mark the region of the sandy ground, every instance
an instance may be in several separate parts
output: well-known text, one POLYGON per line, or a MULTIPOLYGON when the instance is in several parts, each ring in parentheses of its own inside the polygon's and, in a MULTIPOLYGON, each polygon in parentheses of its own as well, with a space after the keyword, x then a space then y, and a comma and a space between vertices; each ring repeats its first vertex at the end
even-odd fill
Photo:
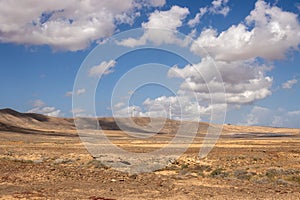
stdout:
MULTIPOLYGON (((110 167, 102 159, 103 155, 93 156, 89 153, 78 136, 72 119, 47 117, 42 115, 19 113, 10 109, 2 109, 0 113, 0 199, 90 199, 94 200, 123 199, 240 199, 300 199, 300 129, 293 129, 262 127, 249 127, 225 125, 221 136, 214 148, 205 158, 199 160, 198 153, 202 146, 204 137, 209 124, 200 122, 197 135, 185 153, 175 160, 171 159, 160 169, 151 172, 135 174, 122 172, 110 167)), ((114 145, 129 152, 144 153, 160 149, 172 140, 179 125, 178 122, 169 120, 159 133, 147 138, 139 137, 150 133, 146 130, 150 119, 144 118, 134 118, 136 125, 126 125, 127 133, 120 131, 113 118, 104 118, 99 121, 106 135, 114 145)), ((118 158, 121 164, 131 166, 132 162, 118 158)), ((183 148, 184 144, 179 142, 174 150, 183 148)), ((88 127, 93 127, 91 120, 81 119, 87 122, 88 127)), ((218 126, 210 125, 215 131, 218 126)), ((143 165, 146 167, 150 164, 155 164, 150 162, 143 165)), ((162 119, 158 119, 155 123, 157 123, 162 119)), ((96 146, 101 144, 92 144, 96 146)))
MULTIPOLYGON (((177 160, 160 170, 153 172, 138 174, 127 174, 107 167, 92 157, 87 151, 76 134, 72 133, 41 132, 32 134, 4 131, 0 131, 0 199, 7 199, 300 199, 300 138, 296 136, 264 137, 253 137, 245 136, 245 138, 235 134, 230 135, 226 134, 222 136, 215 147, 205 159, 198 159, 197 154, 202 142, 196 142, 177 160)), ((114 142, 120 146, 132 151, 149 151, 162 146, 171 136, 160 135, 159 137, 146 142, 126 139, 121 131, 106 131, 107 135, 113 136, 114 142)))

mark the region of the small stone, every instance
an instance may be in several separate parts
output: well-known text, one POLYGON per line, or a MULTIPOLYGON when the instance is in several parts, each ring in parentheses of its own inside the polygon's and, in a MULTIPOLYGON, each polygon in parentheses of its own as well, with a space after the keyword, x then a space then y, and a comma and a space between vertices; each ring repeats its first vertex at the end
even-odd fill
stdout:
POLYGON ((59 159, 55 159, 54 162, 56 164, 60 164, 64 162, 64 159, 58 158, 59 159))
POLYGON ((56 164, 67 164, 75 162, 74 161, 69 159, 65 159, 57 158, 59 159, 55 159, 54 162, 56 164))
POLYGON ((44 160, 42 159, 39 159, 32 161, 37 164, 39 163, 43 163, 44 160))
POLYGON ((122 163, 126 165, 131 165, 131 163, 127 161, 119 161, 122 163))

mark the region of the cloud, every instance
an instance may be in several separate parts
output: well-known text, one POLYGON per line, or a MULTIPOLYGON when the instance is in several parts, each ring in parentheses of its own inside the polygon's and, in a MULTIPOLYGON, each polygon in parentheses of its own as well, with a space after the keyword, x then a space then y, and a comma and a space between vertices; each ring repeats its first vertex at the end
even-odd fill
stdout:
POLYGON ((296 3, 296 6, 299 11, 300 11, 300 3, 296 3))
POLYGON ((289 80, 283 83, 282 86, 283 89, 291 89, 296 83, 297 85, 298 80, 296 79, 293 79, 289 80))
POLYGON ((230 9, 227 5, 227 4, 229 0, 214 0, 213 2, 212 0, 212 5, 209 9, 210 12, 216 14, 222 14, 223 16, 227 16, 228 12, 229 14, 230 9))
MULTIPOLYGON (((75 93, 76 95, 80 95, 85 93, 86 91, 86 89, 85 88, 82 88, 78 89, 75 93)), ((66 92, 65 96, 68 96, 69 97, 73 95, 73 91, 69 91, 67 92, 66 92)))
POLYGON ((172 6, 170 10, 165 11, 161 11, 155 10, 149 17, 148 22, 142 24, 142 28, 145 28, 145 33, 139 39, 131 38, 126 39, 119 42, 118 44, 126 46, 133 47, 140 45, 143 45, 150 41, 151 42, 158 45, 165 43, 170 44, 177 43, 178 41, 174 33, 172 33, 182 26, 184 20, 189 13, 189 9, 176 6, 172 6), (164 31, 168 29, 170 31, 164 31))
POLYGON ((80 88, 82 89, 78 89, 76 92, 76 95, 80 95, 85 93, 86 91, 86 89, 84 88, 80 88))
POLYGON ((195 27, 196 25, 200 23, 200 20, 203 15, 208 11, 207 7, 204 7, 199 9, 199 13, 197 13, 195 17, 192 19, 188 21, 188 25, 191 27, 195 27))
POLYGON ((69 91, 65 93, 65 96, 70 97, 73 95, 73 91, 69 91))
POLYGON ((135 19, 140 16, 140 12, 137 12, 133 13, 129 13, 131 14, 125 13, 119 14, 115 16, 115 21, 116 19, 117 24, 126 24, 133 25, 135 19))
POLYGON ((260 125, 264 126, 281 127, 289 127, 300 128, 299 122, 300 118, 300 110, 291 111, 287 111, 283 109, 270 109, 265 107, 255 106, 251 109, 251 110, 245 117, 244 122, 240 123, 242 125, 260 125))
POLYGON ((32 106, 35 107, 41 107, 46 105, 45 102, 41 101, 43 100, 38 99, 36 101, 35 99, 32 103, 32 106))
POLYGON ((176 77, 185 79, 180 88, 183 91, 193 90, 191 92, 197 93, 199 99, 209 101, 213 97, 216 102, 226 102, 230 104, 235 104, 239 105, 252 103, 256 101, 267 97, 272 93, 270 90, 273 81, 271 77, 264 75, 271 68, 264 65, 259 65, 255 60, 230 62, 220 61, 211 62, 211 59, 204 57, 199 64, 188 65, 183 68, 179 68, 175 66, 171 68, 167 75, 170 77, 176 77), (215 69, 216 67, 223 80, 216 79, 216 74, 215 69), (180 74, 181 77, 177 76, 180 74), (222 98, 226 97, 226 99, 222 98))
POLYGON ((253 125, 269 125, 271 121, 270 121, 269 117, 271 113, 269 109, 267 108, 262 107, 258 106, 254 106, 250 112, 250 113, 247 114, 246 119, 246 123, 244 124, 252 126, 253 125))
POLYGON ((138 106, 130 106, 126 107, 123 106, 119 107, 114 107, 113 112, 113 116, 116 117, 132 117, 137 116, 135 117, 139 116, 140 117, 145 116, 142 111, 142 108, 138 106))
POLYGON ((165 1, 161 0, 137 1, 139 0, 103 0, 99 1, 95 0, 84 1, 78 0, 68 0, 62 1, 58 0, 46 1, 25 0, 21 2, 17 0, 5 1, 0 1, 0 42, 5 43, 11 43, 31 45, 48 45, 57 50, 66 50, 75 51, 85 49, 93 42, 112 35, 116 28, 116 23, 127 23, 131 24, 137 15, 137 10, 144 6, 153 7, 165 5, 165 1))
MULTIPOLYGON (((209 114, 213 108, 219 108, 220 112, 225 107, 224 102, 237 107, 247 104, 252 104, 273 94, 271 90, 274 79, 267 74, 273 67, 265 64, 259 58, 271 60, 284 58, 286 53, 292 50, 298 49, 300 42, 300 26, 296 14, 284 11, 276 6, 271 6, 263 1, 257 1, 255 7, 243 22, 232 26, 219 34, 217 30, 210 28, 204 29, 191 47, 190 50, 202 57, 201 62, 180 68, 174 65, 168 73, 169 77, 183 78, 183 81, 178 92, 187 96, 187 110, 189 105, 194 111, 198 109, 196 105, 188 104, 191 96, 196 93, 200 102, 207 102, 199 107, 201 114, 209 114), (215 67, 223 79, 216 78, 215 67), (215 60, 211 63, 207 52, 215 60), (213 98, 215 102, 211 104, 208 102, 213 98), (204 50, 200 48, 204 46, 204 50)), ((228 1, 223 1, 217 0, 213 2, 211 7, 206 7, 199 11, 198 16, 188 22, 191 27, 195 26, 201 18, 202 13, 223 14, 225 17, 230 9, 227 5, 228 1)), ((149 41, 155 41, 155 36, 148 36, 146 32, 139 40, 129 39, 122 42, 129 46, 133 46, 145 43, 149 41)), ((157 39, 158 43, 177 43, 173 36, 169 36, 166 40, 162 34, 161 40, 157 39)), ((162 96, 155 99, 148 100, 144 106, 160 102, 160 99, 170 100, 162 96)), ((150 21, 160 14, 167 14, 157 11, 153 13, 153 18, 149 17, 149 22, 145 23, 146 25, 156 22, 150 21)), ((180 22, 173 26, 173 30, 177 30, 181 26, 185 16, 181 18, 180 22)), ((271 123, 279 125, 281 120, 280 116, 276 116, 271 123)), ((164 113, 163 109, 158 109, 151 113, 159 115, 164 113)), ((254 124, 255 120, 255 115, 249 119, 249 124, 254 124)), ((150 108, 147 108, 141 113, 146 114, 150 108)), ((170 14, 172 8, 168 11, 162 11, 170 14)), ((164 108, 168 105, 163 105, 164 108)), ((141 107, 142 110, 146 108, 141 107)))
POLYGON ((270 60, 277 59, 282 59, 289 50, 298 49, 300 42, 300 24, 295 13, 284 11, 278 7, 269 5, 263 1, 257 1, 255 5, 255 9, 246 17, 245 21, 233 26, 218 34, 217 30, 210 28, 203 30, 200 35, 196 40, 196 43, 190 48, 193 52, 203 56, 207 53, 197 46, 199 45, 202 47, 213 57, 218 60, 230 61, 241 60, 246 60, 258 57, 270 60))
POLYGON ((207 13, 212 14, 220 14, 224 16, 227 16, 228 12, 229 14, 230 8, 227 6, 228 0, 213 0, 211 6, 208 6, 200 8, 198 13, 196 14, 194 18, 189 20, 188 23, 188 24, 190 27, 194 27, 198 24, 200 23, 200 19, 207 13))
POLYGON ((293 111, 289 111, 288 114, 290 116, 298 116, 296 115, 300 116, 300 110, 297 110, 293 111))
POLYGON ((82 113, 86 110, 78 108, 75 108, 71 110, 72 113, 77 114, 78 114, 82 113))
POLYGON ((170 10, 164 11, 160 11, 156 10, 155 12, 151 13, 150 18, 149 16, 148 22, 144 23, 142 23, 142 27, 144 28, 148 28, 165 29, 175 30, 182 25, 182 20, 185 19, 189 12, 188 8, 184 8, 177 6, 172 6, 170 10))
POLYGON ((216 113, 226 112, 227 104, 205 104, 201 105, 201 102, 199 102, 191 95, 179 95, 177 96, 172 96, 168 97, 164 96, 158 97, 154 99, 146 99, 143 103, 143 107, 146 111, 143 113, 145 116, 158 117, 169 117, 169 108, 170 104, 171 106, 172 119, 183 120, 189 120, 193 121, 202 120, 210 120, 210 116, 213 110, 216 113))
POLYGON ((73 95, 73 91, 68 91, 68 93, 67 91, 65 95, 68 97, 74 96, 73 95))
POLYGON ((159 7, 165 5, 166 1, 167 0, 150 0, 150 4, 155 7, 159 7))
POLYGON ((56 117, 57 117, 62 115, 61 110, 58 109, 54 107, 47 106, 46 103, 45 103, 41 100, 34 100, 32 106, 33 104, 33 108, 27 111, 27 113, 37 113, 49 116, 56 117))
POLYGON ((116 61, 112 60, 111 60, 107 62, 105 61, 101 62, 100 64, 92 67, 91 68, 89 71, 89 76, 95 76, 97 77, 101 75, 106 75, 111 73, 114 72, 114 68, 116 64, 116 61))
POLYGON ((169 117, 170 107, 171 105, 171 113, 172 119, 179 120, 189 120, 193 121, 204 120, 208 121, 211 120, 211 112, 218 113, 225 113, 227 106, 226 104, 216 104, 202 105, 197 102, 194 96, 190 95, 179 95, 177 96, 162 96, 152 99, 148 98, 140 105, 136 105, 126 106, 125 104, 114 106, 114 115, 120 117, 128 117, 132 116, 147 117, 158 117, 167 118, 169 117))
POLYGON ((125 106, 125 103, 124 102, 120 102, 116 104, 115 103, 114 108, 119 109, 125 106))
POLYGON ((70 112, 72 113, 74 118, 81 117, 93 117, 93 115, 85 110, 81 108, 73 108, 70 112))

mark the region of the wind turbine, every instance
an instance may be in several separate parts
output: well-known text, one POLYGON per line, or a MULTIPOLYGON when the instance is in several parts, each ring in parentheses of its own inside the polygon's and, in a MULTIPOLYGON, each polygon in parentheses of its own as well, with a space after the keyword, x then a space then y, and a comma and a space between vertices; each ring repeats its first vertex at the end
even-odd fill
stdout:
POLYGON ((135 100, 137 93, 136 91, 133 91, 131 100, 132 102, 132 104, 131 117, 135 117, 136 111, 137 111, 137 107, 135 105, 135 100))
POLYGON ((135 115, 136 107, 133 105, 131 117, 135 117, 135 115))
POLYGON ((169 119, 172 119, 172 106, 170 101, 169 106, 169 119))

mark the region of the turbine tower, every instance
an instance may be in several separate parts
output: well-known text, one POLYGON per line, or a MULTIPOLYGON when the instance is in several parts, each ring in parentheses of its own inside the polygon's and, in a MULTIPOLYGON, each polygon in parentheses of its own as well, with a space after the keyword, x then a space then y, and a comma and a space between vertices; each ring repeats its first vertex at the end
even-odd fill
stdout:
POLYGON ((135 117, 135 113, 136 109, 134 105, 133 104, 132 113, 131 117, 135 117))
POLYGON ((169 119, 172 119, 172 110, 171 101, 169 104, 169 119))

